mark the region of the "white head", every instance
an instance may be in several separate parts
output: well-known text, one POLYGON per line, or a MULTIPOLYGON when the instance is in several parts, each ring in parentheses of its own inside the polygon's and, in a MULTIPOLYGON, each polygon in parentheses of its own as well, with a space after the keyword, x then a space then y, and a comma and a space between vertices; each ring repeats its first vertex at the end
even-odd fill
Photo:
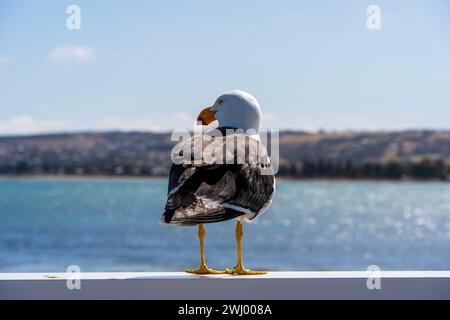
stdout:
POLYGON ((201 121, 203 125, 208 125, 217 119, 219 127, 229 127, 238 129, 242 129, 245 131, 252 129, 258 133, 260 128, 261 114, 261 110, 258 102, 255 97, 248 93, 240 90, 233 90, 224 94, 217 98, 213 106, 203 109, 199 115, 197 121, 201 121))

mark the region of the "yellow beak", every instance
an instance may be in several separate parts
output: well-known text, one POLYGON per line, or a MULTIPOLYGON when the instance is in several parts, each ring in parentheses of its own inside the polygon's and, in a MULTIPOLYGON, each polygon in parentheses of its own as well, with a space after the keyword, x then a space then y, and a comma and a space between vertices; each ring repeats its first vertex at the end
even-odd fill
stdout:
POLYGON ((197 121, 201 121, 202 123, 202 125, 208 125, 214 121, 217 120, 215 116, 216 111, 213 111, 211 107, 207 107, 201 111, 197 119, 197 121))

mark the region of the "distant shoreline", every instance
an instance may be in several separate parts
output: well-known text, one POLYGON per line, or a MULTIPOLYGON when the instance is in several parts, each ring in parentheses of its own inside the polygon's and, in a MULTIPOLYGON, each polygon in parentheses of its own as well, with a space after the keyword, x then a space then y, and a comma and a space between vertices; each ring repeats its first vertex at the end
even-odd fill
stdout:
MULTIPOLYGON (((450 132, 428 131, 408 131, 404 132, 364 133, 328 133, 308 134, 292 132, 281 132, 279 136, 278 164, 279 168, 277 175, 278 179, 295 180, 348 181, 450 181, 450 132)), ((124 133, 116 132, 49 135, 15 138, 0 138, 0 175, 11 177, 50 177, 54 179, 79 179, 83 178, 110 179, 155 179, 167 177, 171 163, 170 155, 175 143, 168 134, 159 134, 136 132, 124 133)))
MULTIPOLYGON (((169 176, 145 176, 123 175, 65 175, 43 174, 34 174, 12 175, 7 174, 5 175, 0 175, 0 181, 9 179, 26 180, 114 180, 118 181, 123 180, 134 180, 138 181, 155 180, 167 180, 169 176)), ((450 181, 435 179, 388 179, 384 178, 376 179, 364 178, 336 177, 302 178, 286 176, 276 176, 277 181, 301 181, 334 182, 385 182, 408 183, 410 182, 415 183, 434 183, 438 182, 443 183, 449 183, 450 181)))
POLYGON ((37 174, 25 174, 23 175, 0 175, 0 180, 9 179, 24 179, 47 180, 87 180, 91 179, 112 180, 157 180, 166 179, 169 177, 159 176, 144 176, 122 175, 69 175, 37 174))

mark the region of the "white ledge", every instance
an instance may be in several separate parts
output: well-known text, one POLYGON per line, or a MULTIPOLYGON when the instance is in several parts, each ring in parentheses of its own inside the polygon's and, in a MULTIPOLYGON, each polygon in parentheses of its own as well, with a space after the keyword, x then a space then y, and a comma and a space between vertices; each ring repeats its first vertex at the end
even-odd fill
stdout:
POLYGON ((254 300, 281 299, 450 299, 450 271, 379 271, 381 288, 369 290, 367 286, 367 279, 375 274, 364 271, 308 271, 302 272, 292 271, 290 272, 270 272, 266 275, 258 276, 236 276, 224 275, 202 276, 191 275, 183 272, 164 272, 80 273, 80 280, 81 289, 68 290, 67 283, 71 274, 63 273, 0 273, 0 299, 177 299, 181 300, 192 299, 204 300, 225 299, 250 299, 254 300))

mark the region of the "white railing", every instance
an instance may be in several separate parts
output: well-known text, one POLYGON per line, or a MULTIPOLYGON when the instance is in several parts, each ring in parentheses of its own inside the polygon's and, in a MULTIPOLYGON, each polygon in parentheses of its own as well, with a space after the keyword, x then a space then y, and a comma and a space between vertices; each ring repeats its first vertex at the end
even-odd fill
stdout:
POLYGON ((0 273, 0 299, 200 299, 204 300, 215 299, 356 299, 450 299, 450 271, 383 271, 376 275, 381 277, 373 279, 374 274, 362 271, 336 271, 296 272, 271 272, 263 276, 230 276, 226 275, 206 276, 197 276, 179 272, 158 272, 88 273, 75 274, 59 273, 52 274, 32 273, 0 273), (79 284, 80 289, 76 289, 78 283, 77 277, 81 278, 79 284))

